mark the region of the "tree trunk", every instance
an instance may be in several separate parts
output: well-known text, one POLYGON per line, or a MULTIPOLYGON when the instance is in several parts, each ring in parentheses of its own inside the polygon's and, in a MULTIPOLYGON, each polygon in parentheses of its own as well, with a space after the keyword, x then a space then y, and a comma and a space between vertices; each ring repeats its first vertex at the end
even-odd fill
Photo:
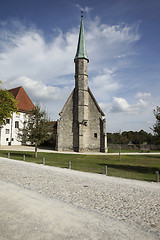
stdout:
POLYGON ((37 143, 35 143, 35 158, 37 158, 37 143))
POLYGON ((1 135, 2 125, 0 125, 0 147, 1 145, 1 135))

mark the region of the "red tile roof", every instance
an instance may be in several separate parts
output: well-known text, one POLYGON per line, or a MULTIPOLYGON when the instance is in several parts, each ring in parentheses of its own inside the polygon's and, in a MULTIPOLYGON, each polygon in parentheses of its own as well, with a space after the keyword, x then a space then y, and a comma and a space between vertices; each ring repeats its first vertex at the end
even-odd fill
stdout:
POLYGON ((13 89, 7 90, 12 93, 14 97, 17 102, 17 107, 18 105, 19 112, 28 112, 32 111, 35 107, 31 100, 21 85, 20 87, 18 87, 13 89))

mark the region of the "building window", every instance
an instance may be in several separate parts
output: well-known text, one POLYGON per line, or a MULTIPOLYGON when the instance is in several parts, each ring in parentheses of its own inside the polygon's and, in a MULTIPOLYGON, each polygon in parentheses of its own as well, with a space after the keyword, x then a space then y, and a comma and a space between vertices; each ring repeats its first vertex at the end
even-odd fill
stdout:
POLYGON ((9 138, 6 138, 6 141, 9 141, 9 138))
POLYGON ((6 124, 10 124, 10 119, 6 119, 6 124))
POLYGON ((19 128, 19 121, 15 121, 15 128, 19 128))
POLYGON ((27 124, 27 121, 25 121, 23 122, 24 128, 25 128, 27 124))
POLYGON ((5 132, 7 134, 9 134, 9 129, 6 129, 5 132))
POLYGON ((94 133, 94 138, 97 138, 97 133, 94 133))
POLYGON ((11 141, 14 141, 14 138, 12 138, 11 141))

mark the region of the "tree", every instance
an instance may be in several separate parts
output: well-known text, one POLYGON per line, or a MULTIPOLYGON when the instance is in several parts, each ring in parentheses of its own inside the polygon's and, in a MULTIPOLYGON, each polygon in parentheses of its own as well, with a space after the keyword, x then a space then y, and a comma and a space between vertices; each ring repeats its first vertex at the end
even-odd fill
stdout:
POLYGON ((160 107, 158 106, 157 105, 156 110, 155 108, 153 112, 156 119, 156 123, 154 124, 152 129, 154 133, 157 137, 158 143, 160 143, 160 107))
POLYGON ((155 144, 155 136, 154 136, 150 133, 145 132, 144 130, 140 130, 139 132, 135 131, 136 132, 130 131, 125 131, 121 133, 107 133, 108 141, 109 144, 119 144, 119 139, 121 139, 121 144, 126 144, 130 143, 137 144, 142 144, 146 142, 149 144, 155 144))
POLYGON ((18 111, 17 104, 15 100, 13 95, 5 89, 0 89, 0 126, 3 126, 1 125, 6 124, 6 118, 11 118, 13 112, 17 112, 18 111))
POLYGON ((24 143, 30 142, 30 143, 35 145, 35 157, 37 157, 37 146, 50 138, 51 132, 51 126, 45 110, 41 110, 40 106, 38 103, 29 115, 28 113, 28 118, 26 122, 24 124, 24 128, 19 130, 18 136, 20 141, 21 141, 24 143))

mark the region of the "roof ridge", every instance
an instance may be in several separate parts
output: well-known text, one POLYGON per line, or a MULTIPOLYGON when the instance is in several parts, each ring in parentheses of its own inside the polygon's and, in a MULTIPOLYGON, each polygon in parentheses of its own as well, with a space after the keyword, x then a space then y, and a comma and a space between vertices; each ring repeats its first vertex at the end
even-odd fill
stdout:
POLYGON ((61 116, 62 113, 65 107, 72 95, 75 89, 75 87, 70 94, 68 98, 63 106, 63 107, 59 114, 61 116))
POLYGON ((21 86, 7 90, 10 92, 12 92, 13 96, 16 98, 17 95, 19 91, 22 86, 21 86))
POLYGON ((18 110, 18 111, 23 112, 31 112, 34 108, 35 107, 33 103, 26 92, 22 86, 19 86, 19 87, 7 90, 10 92, 11 92, 17 102, 18 110))
POLYGON ((98 103, 93 94, 89 87, 88 86, 88 91, 92 98, 97 108, 101 113, 104 117, 105 115, 98 103))
MULTIPOLYGON (((102 115, 102 116, 106 116, 105 115, 98 103, 93 94, 89 87, 88 88, 88 92, 93 100, 97 108, 102 115)), ((74 88, 66 101, 62 109, 59 114, 61 116, 62 113, 69 100, 73 94, 73 93, 75 90, 75 88, 74 88)))

